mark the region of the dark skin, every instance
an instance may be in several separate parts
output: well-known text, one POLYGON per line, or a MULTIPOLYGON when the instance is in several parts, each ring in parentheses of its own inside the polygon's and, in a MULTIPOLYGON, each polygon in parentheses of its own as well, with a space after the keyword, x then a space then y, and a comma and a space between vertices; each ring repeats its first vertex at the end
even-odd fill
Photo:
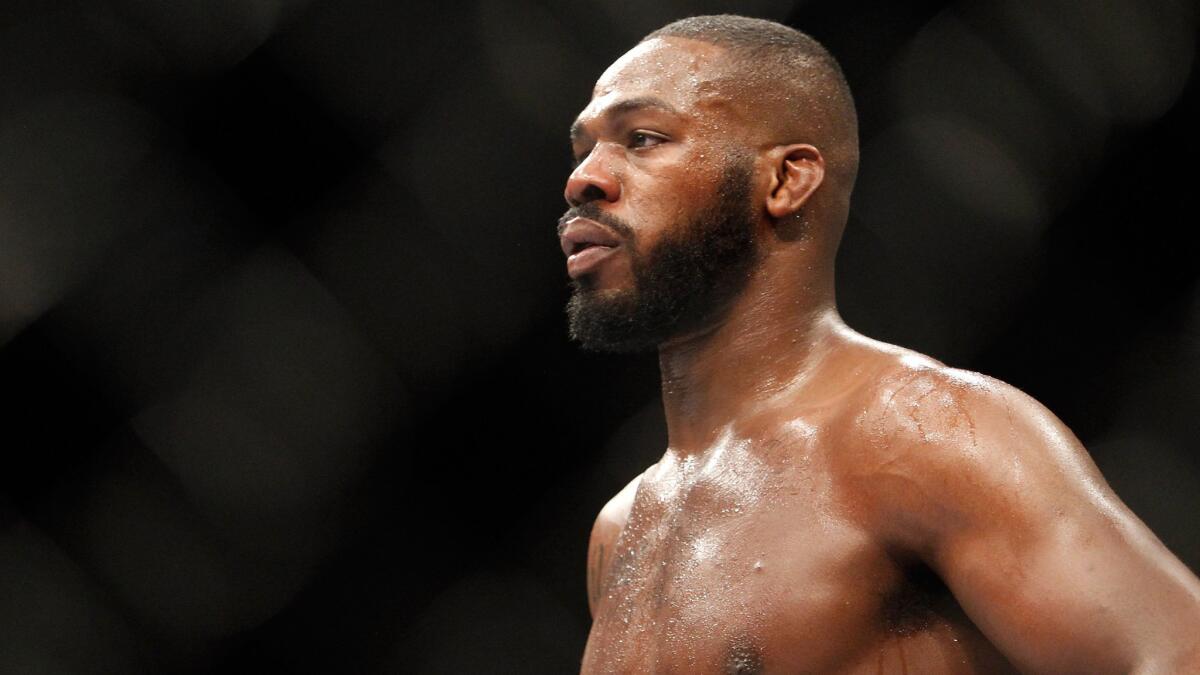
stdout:
MULTIPOLYGON (((567 182, 566 197, 571 206, 592 202, 634 227, 639 247, 648 247, 711 198, 724 158, 739 150, 754 156, 753 194, 760 259, 746 287, 711 326, 666 340, 659 348, 669 445, 664 455, 602 508, 591 535, 587 573, 592 623, 582 673, 1200 673, 1200 583, 1116 497, 1073 434, 1040 404, 1008 385, 857 334, 839 320, 833 296, 833 260, 850 188, 835 181, 820 146, 838 139, 788 137, 757 121, 752 101, 728 85, 731 65, 720 46, 668 37, 642 43, 604 73, 572 133, 578 164, 567 182)), ((585 272, 601 291, 620 293, 634 283, 624 242, 585 272)))

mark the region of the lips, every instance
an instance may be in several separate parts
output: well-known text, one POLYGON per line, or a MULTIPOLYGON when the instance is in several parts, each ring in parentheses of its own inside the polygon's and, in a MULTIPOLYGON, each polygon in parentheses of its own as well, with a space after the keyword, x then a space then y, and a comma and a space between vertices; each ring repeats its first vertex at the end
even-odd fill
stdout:
POLYGON ((560 235, 560 242, 562 250, 567 257, 568 275, 574 278, 587 273, 609 256, 620 246, 621 240, 604 226, 587 219, 577 217, 567 222, 560 235))

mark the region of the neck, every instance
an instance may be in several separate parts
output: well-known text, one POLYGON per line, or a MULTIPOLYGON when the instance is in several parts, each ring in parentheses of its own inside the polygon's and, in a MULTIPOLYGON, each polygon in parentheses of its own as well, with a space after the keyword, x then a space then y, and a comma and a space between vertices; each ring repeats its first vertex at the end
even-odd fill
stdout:
POLYGON ((682 453, 698 452, 708 447, 734 420, 743 419, 766 406, 782 392, 802 385, 844 327, 835 308, 831 269, 816 269, 780 255, 775 261, 768 256, 719 322, 703 331, 669 341, 659 348, 663 400, 670 448, 682 453))

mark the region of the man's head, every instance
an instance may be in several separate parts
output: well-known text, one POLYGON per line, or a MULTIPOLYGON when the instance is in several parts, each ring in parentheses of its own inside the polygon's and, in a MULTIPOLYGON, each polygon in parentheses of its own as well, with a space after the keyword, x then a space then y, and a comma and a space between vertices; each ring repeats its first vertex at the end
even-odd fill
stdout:
POLYGON ((853 103, 836 62, 813 39, 780 24, 742 17, 718 16, 685 19, 655 31, 613 64, 596 83, 592 100, 572 126, 572 144, 577 163, 564 192, 570 207, 559 228, 576 291, 569 307, 572 335, 592 349, 625 350, 651 347, 701 330, 720 319, 764 259, 790 243, 828 260, 830 273, 857 165, 857 136, 853 103))

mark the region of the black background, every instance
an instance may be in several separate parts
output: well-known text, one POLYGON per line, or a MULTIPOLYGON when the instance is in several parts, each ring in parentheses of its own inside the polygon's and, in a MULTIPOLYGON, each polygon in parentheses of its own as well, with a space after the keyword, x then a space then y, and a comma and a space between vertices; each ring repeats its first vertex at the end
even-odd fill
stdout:
MULTIPOLYGON (((1070 160, 1047 166, 1033 161, 1047 138, 983 121, 1047 196, 1019 238, 937 190, 936 177, 912 178, 933 155, 897 153, 895 130, 913 110, 948 109, 970 117, 979 90, 994 93, 998 110, 1021 96, 1043 101, 1051 136, 1083 127, 1017 36, 1002 29, 1003 3, 758 3, 740 7, 677 3, 656 7, 518 2, 410 8, 382 2, 151 4, 132 1, 92 4, 8 3, 0 13, 5 65, 0 70, 0 229, 1 309, 8 303, 0 339, 0 503, 4 542, 0 552, 0 672, 65 672, 569 672, 577 666, 589 625, 583 588, 586 536, 598 507, 663 450, 655 358, 582 354, 564 335, 566 280, 554 233, 568 161, 565 131, 602 69, 651 28, 688 13, 727 9, 768 16, 810 32, 841 59, 860 106, 866 208, 853 213, 839 263, 843 315, 854 328, 1012 383, 1045 403, 1081 437, 1119 493, 1194 570, 1200 563, 1197 251, 1192 234, 1197 131, 1193 12, 1186 7, 1122 4, 1148 45, 1175 67, 1158 107, 1134 84, 1096 94, 1110 112, 1080 135, 1070 160), (940 45, 948 72, 975 54, 935 40, 947 23, 967 27, 1030 86, 1012 91, 1004 78, 962 92, 934 68, 926 89, 904 90, 903 64, 940 45), (258 469, 238 449, 260 447, 219 416, 156 415, 163 404, 195 390, 259 422, 274 438, 303 440, 292 459, 258 469), (164 454, 150 429, 163 418, 186 444, 164 454), (305 487, 258 491, 254 475, 282 480, 291 465, 305 487)), ((1133 41, 1111 43, 1094 73, 1119 61, 1153 84, 1154 65, 1133 41)), ((1030 21, 1059 30, 1079 11, 1052 2, 1030 21)), ((1100 37, 1115 18, 1088 14, 1100 37)), ((1085 93, 1096 82, 1066 78, 1085 93)))

